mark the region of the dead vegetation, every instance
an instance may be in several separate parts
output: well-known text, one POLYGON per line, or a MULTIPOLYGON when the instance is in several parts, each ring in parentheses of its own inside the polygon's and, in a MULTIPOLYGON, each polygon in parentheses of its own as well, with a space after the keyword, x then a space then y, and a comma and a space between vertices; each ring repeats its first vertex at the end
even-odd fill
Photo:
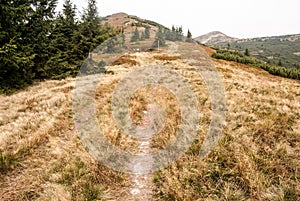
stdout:
POLYGON ((260 69, 230 62, 217 62, 216 66, 222 75, 226 90, 227 106, 227 124, 223 132, 223 136, 218 145, 208 157, 201 161, 198 158, 198 153, 201 143, 194 143, 189 152, 171 167, 157 173, 154 178, 157 188, 156 195, 162 200, 298 200, 300 193, 299 173, 300 143, 299 121, 300 117, 300 82, 269 75, 260 69))
MULTIPOLYGON (((206 159, 199 160, 198 154, 210 122, 210 97, 204 81, 197 73, 194 66, 176 56, 169 55, 163 52, 142 52, 122 57, 120 62, 113 67, 116 73, 112 75, 104 75, 103 83, 98 86, 96 95, 98 123, 111 143, 124 150, 135 153, 139 150, 135 138, 122 134, 111 115, 111 97, 115 87, 124 74, 133 68, 153 63, 172 69, 186 79, 196 94, 201 117, 197 138, 187 153, 171 166, 154 174, 153 179, 154 187, 153 200, 297 200, 300 195, 299 169, 300 147, 300 82, 273 76, 260 69, 230 62, 214 62, 222 77, 226 91, 227 107, 227 119, 221 140, 206 159)), ((116 172, 98 164, 83 147, 76 133, 74 126, 72 110, 72 91, 74 87, 74 79, 58 81, 48 81, 37 84, 19 93, 9 96, 0 96, 0 200, 124 200, 129 192, 131 185, 128 174, 116 172)), ((144 121, 144 113, 148 111, 148 104, 157 104, 165 111, 166 121, 164 128, 151 140, 151 148, 156 149, 163 148, 173 140, 180 123, 180 112, 176 97, 165 88, 157 86, 147 86, 135 92, 130 101, 130 114, 134 122, 141 125, 144 121)))
POLYGON ((155 55, 154 58, 154 59, 164 61, 171 61, 178 60, 181 58, 178 56, 174 56, 163 54, 159 55, 155 55))
POLYGON ((122 65, 126 64, 130 66, 134 66, 139 65, 139 61, 138 63, 135 59, 137 57, 131 56, 125 55, 127 56, 123 56, 115 60, 111 65, 111 66, 115 66, 122 65))

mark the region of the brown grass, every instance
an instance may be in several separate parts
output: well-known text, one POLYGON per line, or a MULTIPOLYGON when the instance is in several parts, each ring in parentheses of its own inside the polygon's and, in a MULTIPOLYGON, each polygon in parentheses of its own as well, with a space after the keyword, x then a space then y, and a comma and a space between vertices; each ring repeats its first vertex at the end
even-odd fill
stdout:
MULTIPOLYGON (((131 69, 143 65, 157 64, 172 69, 185 78, 196 94, 201 117, 197 138, 187 153, 171 166, 154 174, 153 179, 154 188, 153 193, 153 200, 297 200, 300 195, 299 168, 300 148, 300 82, 273 76, 260 69, 230 62, 214 62, 223 79, 227 101, 227 121, 220 141, 206 159, 199 160, 198 153, 208 129, 210 121, 210 98, 205 83, 195 70, 198 66, 189 64, 199 64, 196 53, 191 62, 178 58, 169 60, 172 56, 163 52, 142 52, 122 57, 126 62, 113 67, 115 74, 104 76, 96 94, 98 122, 108 139, 116 146, 124 150, 136 153, 138 149, 136 140, 120 132, 111 115, 111 96, 119 80, 131 69), (134 66, 129 59, 139 63, 134 66)), ((74 87, 74 79, 38 83, 19 93, 9 96, 0 95, 0 200, 127 200, 131 186, 130 175, 116 172, 98 164, 88 153, 82 145, 75 132, 72 111, 72 91, 74 87)), ((148 104, 159 104, 166 114, 166 123, 162 131, 151 140, 152 149, 162 148, 172 140, 180 123, 180 113, 177 101, 173 94, 161 87, 147 86, 135 92, 130 101, 131 117, 138 124, 142 125, 145 120, 144 112, 149 110, 148 104)), ((186 50, 190 51, 190 45, 186 50)), ((204 67, 206 63, 201 63, 204 67)))
POLYGON ((155 54, 154 59, 164 61, 171 61, 178 60, 181 58, 178 56, 174 56, 163 54, 161 55, 156 55, 155 54))
POLYGON ((127 65, 132 66, 140 65, 138 61, 134 60, 135 57, 131 56, 123 56, 119 58, 112 63, 111 66, 115 66, 127 64, 127 65))
POLYGON ((97 164, 89 155, 83 147, 76 134, 72 117, 72 112, 71 91, 73 87, 73 79, 59 81, 48 81, 41 83, 35 85, 22 92, 9 96, 1 96, 0 118, 1 122, 0 131, 0 200, 92 200, 111 196, 107 191, 117 189, 124 185, 124 175, 110 170, 97 164))
POLYGON ((227 117, 227 124, 223 132, 223 136, 218 145, 208 157, 201 161, 197 157, 201 143, 196 143, 184 157, 171 167, 157 173, 154 178, 157 187, 156 194, 161 200, 297 200, 300 194, 299 169, 298 169, 300 154, 300 134, 299 130, 300 108, 300 82, 269 75, 260 69, 230 62, 215 62, 216 66, 222 75, 226 90, 228 112, 227 117))

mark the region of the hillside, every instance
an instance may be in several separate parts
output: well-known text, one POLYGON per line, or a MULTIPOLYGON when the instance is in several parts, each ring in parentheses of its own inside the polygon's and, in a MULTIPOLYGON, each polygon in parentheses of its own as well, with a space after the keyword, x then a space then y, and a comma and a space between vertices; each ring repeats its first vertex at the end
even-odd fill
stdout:
POLYGON ((251 55, 268 63, 275 64, 280 64, 286 67, 295 67, 300 68, 300 34, 279 36, 266 37, 243 39, 233 39, 229 37, 218 32, 213 32, 195 39, 204 44, 220 48, 228 48, 228 43, 231 50, 237 50, 243 52, 248 49, 251 55))
POLYGON ((104 17, 102 20, 102 24, 108 23, 110 25, 114 27, 122 28, 133 31, 136 27, 151 27, 152 29, 156 29, 159 27, 163 27, 167 29, 166 27, 156 22, 149 20, 143 19, 133 15, 131 15, 124 13, 117 13, 104 17))
MULTIPOLYGON (((187 153, 171 166, 148 177, 146 187, 136 187, 131 175, 114 171, 97 163, 84 148, 74 127, 72 111, 72 95, 75 85, 75 79, 68 79, 60 81, 47 81, 36 84, 23 91, 10 96, 1 95, 0 160, 0 200, 132 200, 146 197, 136 197, 135 189, 148 192, 147 200, 223 200, 227 199, 242 200, 250 199, 255 200, 296 200, 300 193, 299 173, 298 169, 300 153, 300 93, 300 82, 270 75, 261 69, 229 62, 215 60, 214 63, 221 75, 226 92, 227 113, 226 122, 221 139, 211 153, 205 158, 199 161, 198 154, 210 121, 210 98, 204 80, 195 72, 195 68, 201 68, 205 64, 195 66, 197 58, 185 60, 183 50, 193 48, 187 44, 169 42, 167 47, 158 52, 133 52, 126 56, 123 64, 110 66, 109 69, 115 73, 103 75, 101 83, 98 87, 96 96, 99 124, 113 144, 123 149, 133 151, 137 149, 134 140, 119 132, 110 114, 110 97, 118 81, 128 72, 142 66, 155 64, 169 68, 186 78, 196 94, 202 119, 196 140, 187 153), (131 65, 130 59, 136 61, 136 65, 131 65), (176 53, 169 50, 177 49, 176 53)), ((153 88, 158 102, 166 109, 169 120, 168 125, 163 132, 151 141, 151 148, 162 147, 172 139, 173 131, 178 123, 176 114, 178 110, 172 94, 153 88)), ((148 106, 154 99, 142 88, 132 100, 132 118, 139 123, 143 118, 143 111, 149 110, 148 106)), ((203 50, 200 46, 193 51, 199 51, 204 56, 203 50)))
POLYGON ((217 31, 215 31, 195 38, 193 39, 203 44, 210 45, 219 44, 217 43, 225 42, 223 43, 228 42, 226 43, 230 42, 238 40, 238 39, 230 37, 221 32, 217 31))

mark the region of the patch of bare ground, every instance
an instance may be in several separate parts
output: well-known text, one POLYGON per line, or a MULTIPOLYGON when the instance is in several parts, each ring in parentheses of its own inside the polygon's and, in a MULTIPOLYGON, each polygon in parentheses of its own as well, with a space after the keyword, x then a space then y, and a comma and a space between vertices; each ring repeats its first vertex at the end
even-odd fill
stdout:
POLYGON ((300 52, 295 52, 294 55, 299 56, 300 56, 300 52))

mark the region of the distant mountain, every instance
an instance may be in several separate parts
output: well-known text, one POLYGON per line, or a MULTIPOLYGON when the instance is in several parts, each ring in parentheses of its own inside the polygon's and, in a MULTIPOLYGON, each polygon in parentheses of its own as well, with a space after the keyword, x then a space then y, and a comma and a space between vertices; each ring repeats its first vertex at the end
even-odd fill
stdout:
POLYGON ((193 38, 197 41, 203 44, 209 45, 213 45, 217 43, 224 42, 232 42, 238 40, 237 38, 233 38, 228 36, 221 32, 217 31, 214 31, 207 34, 200 36, 196 38, 193 38))
POLYGON ((230 44, 230 49, 239 51, 244 52, 247 48, 251 55, 255 57, 263 60, 268 63, 284 65, 283 66, 287 67, 295 67, 300 68, 300 34, 293 34, 295 35, 274 36, 257 38, 241 39, 234 41, 229 42, 230 41, 223 41, 219 40, 210 45, 221 48, 228 48, 228 43, 230 44))

